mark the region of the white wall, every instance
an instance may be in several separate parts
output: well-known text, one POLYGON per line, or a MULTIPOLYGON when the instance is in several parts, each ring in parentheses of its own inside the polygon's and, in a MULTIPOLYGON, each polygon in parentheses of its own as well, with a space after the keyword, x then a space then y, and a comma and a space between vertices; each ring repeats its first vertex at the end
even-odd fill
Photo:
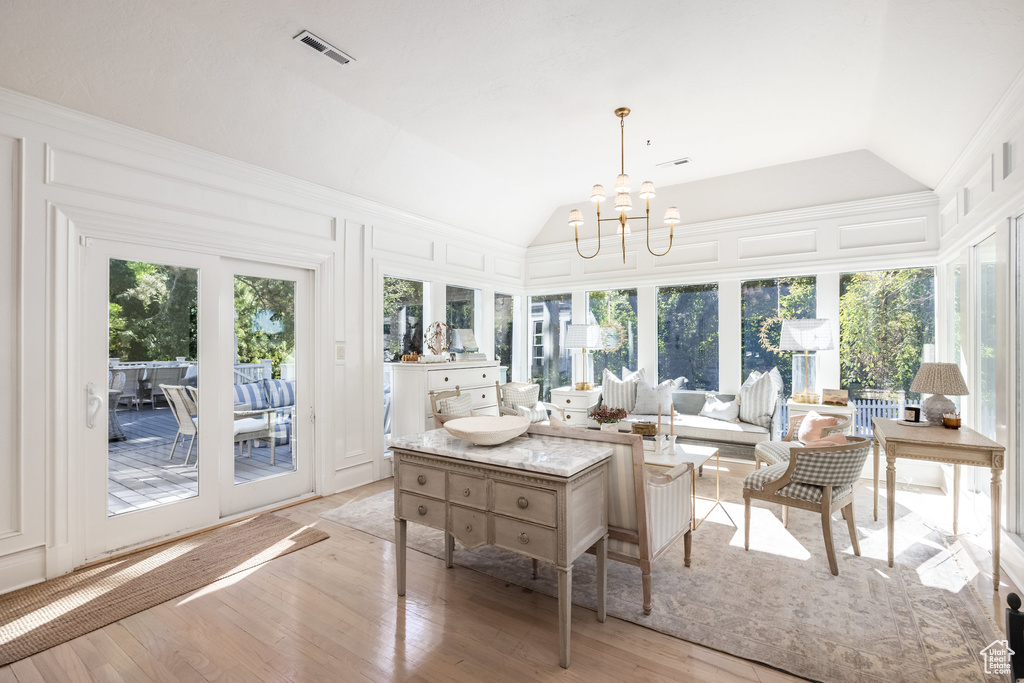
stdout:
POLYGON ((488 292, 521 290, 524 251, 495 241, 485 246, 476 235, 345 194, 242 163, 0 89, 0 291, 0 308, 6 320, 0 331, 0 592, 69 571, 76 561, 76 445, 68 442, 68 427, 80 418, 68 379, 77 375, 77 347, 71 333, 75 312, 67 310, 71 293, 78 285, 73 272, 79 235, 124 239, 316 269, 315 349, 317 492, 328 494, 387 476, 380 428, 381 356, 379 273, 390 268, 421 272, 437 281, 476 287, 488 292))

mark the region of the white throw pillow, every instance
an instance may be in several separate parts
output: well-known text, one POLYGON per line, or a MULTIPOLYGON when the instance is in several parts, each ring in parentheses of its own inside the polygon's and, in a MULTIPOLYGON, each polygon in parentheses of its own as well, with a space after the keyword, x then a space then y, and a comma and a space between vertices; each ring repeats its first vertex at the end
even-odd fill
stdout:
POLYGON ((540 385, 536 384, 531 384, 517 387, 507 387, 503 388, 503 401, 504 407, 515 410, 520 406, 532 407, 536 405, 539 400, 540 385))
POLYGON ((771 425, 771 416, 774 411, 777 392, 770 373, 765 373, 750 384, 744 383, 741 392, 740 410, 739 415, 741 421, 766 428, 771 425))
POLYGON ((517 406, 516 410, 518 411, 519 415, 528 418, 531 423, 535 423, 547 421, 549 417, 547 409, 542 405, 544 404, 538 402, 534 407, 522 406, 517 406))
POLYGON ((672 407, 672 392, 675 384, 675 380, 667 380, 654 387, 642 379, 636 383, 636 397, 633 410, 629 412, 642 415, 656 415, 660 409, 662 414, 666 416, 670 414, 672 407))
POLYGON ((468 393, 457 396, 441 399, 437 401, 437 408, 439 413, 443 415, 453 415, 461 417, 467 417, 472 415, 471 408, 471 397, 468 393))
POLYGON ((602 381, 602 405, 612 408, 624 409, 628 413, 633 411, 636 399, 636 380, 622 381, 606 368, 603 372, 602 381))
POLYGON ((736 400, 725 402, 720 399, 713 393, 708 393, 703 409, 699 413, 699 415, 718 420, 734 423, 739 423, 740 406, 736 400))
POLYGON ((642 367, 636 371, 631 371, 625 366, 622 367, 621 378, 624 381, 632 381, 645 379, 644 369, 642 367))

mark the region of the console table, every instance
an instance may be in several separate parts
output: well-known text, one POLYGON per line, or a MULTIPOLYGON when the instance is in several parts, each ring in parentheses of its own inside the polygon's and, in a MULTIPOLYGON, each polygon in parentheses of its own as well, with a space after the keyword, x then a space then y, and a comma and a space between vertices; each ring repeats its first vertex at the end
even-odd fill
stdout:
POLYGON ((959 465, 987 466, 991 471, 991 518, 993 554, 993 583, 997 592, 999 586, 1000 534, 1001 520, 1000 481, 1004 463, 1004 447, 973 430, 966 428, 953 430, 938 426, 916 427, 901 425, 894 419, 872 418, 874 439, 875 507, 877 515, 878 472, 880 449, 886 453, 887 519, 888 541, 888 565, 892 568, 894 561, 895 480, 895 464, 897 457, 954 464, 954 535, 958 531, 959 465))
POLYGON ((607 491, 608 463, 613 449, 597 444, 560 442, 540 436, 522 436, 497 446, 475 446, 440 429, 388 441, 395 455, 395 505, 397 584, 399 597, 406 593, 406 523, 411 521, 445 531, 445 565, 451 568, 455 539, 468 548, 492 545, 556 565, 558 577, 558 598, 560 665, 567 669, 570 662, 570 624, 572 597, 572 561, 594 546, 597 559, 597 620, 605 622, 607 535, 607 491))

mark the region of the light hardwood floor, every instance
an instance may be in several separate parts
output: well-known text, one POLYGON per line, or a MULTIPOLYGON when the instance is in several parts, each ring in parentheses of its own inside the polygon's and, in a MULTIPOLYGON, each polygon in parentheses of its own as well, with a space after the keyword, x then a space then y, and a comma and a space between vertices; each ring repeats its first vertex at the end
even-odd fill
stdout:
POLYGON ((610 617, 601 625, 588 610, 573 606, 571 669, 558 667, 557 600, 457 566, 448 571, 441 560, 410 550, 408 560, 409 591, 404 599, 395 595, 394 544, 319 518, 321 512, 389 488, 390 479, 278 512, 302 523, 319 526, 332 538, 133 616, 65 644, 0 669, 0 683, 50 681, 492 681, 746 681, 767 683, 799 679, 610 617))

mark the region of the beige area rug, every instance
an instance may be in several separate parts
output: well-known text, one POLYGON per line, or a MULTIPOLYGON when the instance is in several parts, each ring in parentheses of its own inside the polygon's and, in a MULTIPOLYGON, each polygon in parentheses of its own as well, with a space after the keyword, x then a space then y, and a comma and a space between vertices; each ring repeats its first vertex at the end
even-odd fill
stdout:
POLYGON ((254 567, 327 538, 328 534, 274 514, 266 514, 108 562, 0 596, 0 667, 75 638, 223 578, 254 567))
MULTIPOLYGON (((883 500, 879 522, 871 520, 871 488, 861 486, 855 504, 862 556, 853 556, 845 525, 837 514, 833 525, 840 570, 838 578, 829 573, 818 514, 792 509, 789 530, 782 527, 779 507, 754 502, 750 552, 743 549, 743 513, 741 479, 722 476, 722 496, 726 503, 694 532, 691 568, 684 568, 681 539, 653 566, 653 613, 643 616, 640 569, 612 561, 608 566, 607 610, 610 615, 698 644, 774 667, 810 679, 832 682, 889 681, 997 681, 1009 679, 985 674, 979 651, 1001 636, 966 577, 970 569, 957 564, 959 541, 936 530, 911 511, 897 504, 896 566, 888 568, 883 500)), ((456 543, 455 563, 552 596, 557 594, 554 568, 542 564, 539 579, 532 580, 530 559, 494 548, 465 549, 456 543)), ((325 512, 324 518, 394 541, 393 494, 389 491, 325 512)), ((586 554, 574 564, 573 603, 592 609, 596 608, 594 558, 586 554)), ((443 551, 442 532, 409 523, 408 546, 440 558, 443 551)), ((698 494, 715 492, 713 470, 698 479, 698 494)))

